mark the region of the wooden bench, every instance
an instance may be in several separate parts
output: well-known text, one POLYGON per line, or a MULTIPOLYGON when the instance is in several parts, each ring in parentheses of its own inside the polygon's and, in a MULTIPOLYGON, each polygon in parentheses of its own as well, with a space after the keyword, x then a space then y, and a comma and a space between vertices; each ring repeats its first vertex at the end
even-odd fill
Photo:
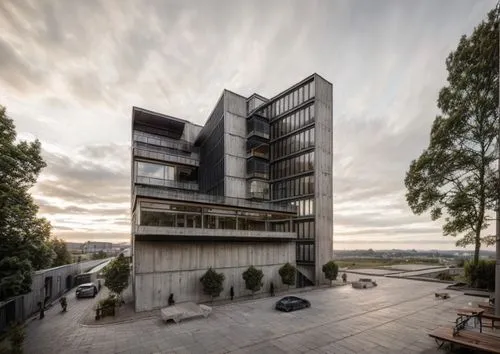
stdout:
POLYGON ((444 293, 435 293, 435 296, 436 298, 447 299, 450 297, 448 293, 442 292, 444 293))
POLYGON ((484 303, 478 303, 478 307, 479 307, 485 310, 485 312, 490 313, 494 313, 494 306, 484 303))
POLYGON ((435 339, 439 346, 440 349, 444 343, 457 344, 468 348, 480 350, 487 352, 500 354, 500 337, 485 333, 480 333, 475 331, 464 329, 455 334, 453 328, 445 327, 439 327, 429 334, 429 336, 435 339))
POLYGON ((488 313, 486 312, 481 315, 482 320, 486 319, 487 320, 488 320, 486 324, 483 322, 483 327, 490 327, 493 329, 500 328, 500 316, 497 316, 491 313, 488 313), (491 321, 491 326, 490 324, 491 321))

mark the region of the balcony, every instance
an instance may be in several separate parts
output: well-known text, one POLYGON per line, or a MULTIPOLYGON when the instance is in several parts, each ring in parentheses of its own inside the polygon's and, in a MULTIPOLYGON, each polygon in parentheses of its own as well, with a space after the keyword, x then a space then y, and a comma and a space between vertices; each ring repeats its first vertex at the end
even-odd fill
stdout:
POLYGON ((193 146, 187 142, 183 140, 176 140, 148 133, 137 131, 133 131, 133 141, 145 143, 151 145, 160 146, 182 151, 190 152, 193 150, 193 146))
POLYGON ((146 186, 135 186, 134 191, 134 197, 146 197, 160 199, 175 200, 189 202, 208 204, 223 205, 245 209, 249 209, 271 211, 289 213, 292 215, 296 215, 297 211, 297 207, 286 203, 281 204, 266 202, 257 202, 245 199, 210 195, 184 190, 158 188, 146 186))
POLYGON ((295 240, 297 236, 294 232, 255 231, 245 230, 218 229, 196 228, 184 228, 153 226, 148 226, 136 225, 133 230, 135 238, 141 240, 148 240, 152 239, 157 240, 170 240, 181 239, 187 237, 191 239, 209 240, 214 238, 232 240, 230 239, 249 240, 290 240, 295 240))
POLYGON ((137 147, 134 142, 133 153, 133 157, 139 157, 152 160, 163 161, 175 164, 180 164, 192 166, 199 167, 199 159, 188 157, 181 156, 165 152, 155 151, 151 151, 155 149, 143 148, 137 147))
POLYGON ((153 178, 151 177, 147 177, 137 176, 135 182, 137 184, 144 184, 148 185, 165 187, 170 188, 180 189, 194 191, 198 191, 199 187, 197 183, 191 182, 182 182, 170 180, 153 178))

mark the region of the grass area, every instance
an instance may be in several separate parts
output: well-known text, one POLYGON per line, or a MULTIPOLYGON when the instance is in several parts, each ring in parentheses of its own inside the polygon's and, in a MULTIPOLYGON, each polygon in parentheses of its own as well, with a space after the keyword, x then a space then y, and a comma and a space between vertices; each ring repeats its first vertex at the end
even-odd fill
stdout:
POLYGON ((339 259, 334 261, 342 268, 348 267, 349 269, 370 268, 375 268, 379 267, 395 265, 412 264, 422 264, 431 266, 435 265, 439 265, 439 261, 436 259, 430 259, 426 258, 422 259, 415 258, 405 259, 392 259, 370 258, 352 258, 348 259, 339 259))

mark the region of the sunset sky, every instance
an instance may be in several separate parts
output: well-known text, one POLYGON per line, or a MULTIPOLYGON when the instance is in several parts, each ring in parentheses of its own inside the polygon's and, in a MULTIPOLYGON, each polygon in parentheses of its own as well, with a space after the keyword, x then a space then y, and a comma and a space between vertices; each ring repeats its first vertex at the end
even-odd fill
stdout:
POLYGON ((108 0, 98 1, 2 0, 0 4, 0 104, 7 107, 7 114, 14 119, 20 139, 41 139, 47 166, 33 191, 41 213, 51 221, 56 235, 68 241, 105 240, 116 242, 129 241, 131 107, 137 106, 203 124, 224 88, 248 96, 254 92, 270 97, 315 72, 333 83, 334 131, 334 249, 375 248, 453 249, 455 240, 443 237, 440 222, 431 222, 428 215, 414 216, 405 202, 404 175, 410 163, 426 147, 432 122, 437 113, 436 100, 440 88, 446 84, 445 58, 456 47, 461 34, 469 34, 496 4, 494 0, 344 1, 145 1, 108 0))

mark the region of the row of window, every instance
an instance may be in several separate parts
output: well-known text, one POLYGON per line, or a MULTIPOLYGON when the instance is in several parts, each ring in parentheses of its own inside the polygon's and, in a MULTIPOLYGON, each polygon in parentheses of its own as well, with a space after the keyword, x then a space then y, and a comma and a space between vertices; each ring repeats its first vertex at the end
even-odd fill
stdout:
POLYGON ((314 244, 310 243, 297 243, 296 248, 296 257, 297 261, 314 262, 315 260, 315 251, 314 244))
POLYGON ((280 161, 274 164, 271 169, 271 178, 274 179, 282 178, 293 175, 314 170, 314 151, 308 153, 296 156, 292 158, 280 161))
POLYGON ((271 145, 271 155, 272 159, 278 159, 284 156, 309 148, 314 147, 315 143, 315 131, 314 127, 307 130, 278 141, 271 145))
POLYGON ((273 185, 273 199, 281 199, 310 194, 314 194, 314 176, 305 176, 285 181, 278 182, 273 185))
POLYGON ((292 229, 290 223, 285 221, 286 222, 273 223, 272 225, 272 229, 273 231, 282 232, 292 232, 292 229))
POLYGON ((301 221, 299 222, 295 222, 294 225, 294 231, 297 232, 297 237, 300 239, 314 239, 315 237, 315 222, 313 221, 301 221))
POLYGON ((299 216, 305 216, 314 215, 314 210, 315 208, 314 203, 314 199, 302 199, 300 200, 296 200, 291 202, 291 204, 297 207, 298 215, 299 216))
POLYGON ((271 139, 276 139, 291 132, 309 124, 314 122, 314 105, 310 105, 305 108, 295 112, 283 118, 278 121, 272 123, 271 130, 271 139))
POLYGON ((146 226, 157 226, 166 227, 189 228, 222 229, 261 231, 267 231, 267 225, 265 220, 257 218, 238 216, 206 215, 187 213, 179 213, 163 211, 157 211, 143 210, 141 213, 141 225, 146 226))
POLYGON ((312 81, 303 85, 286 95, 277 100, 265 108, 263 114, 267 117, 272 118, 280 115, 307 101, 315 96, 315 85, 314 81, 312 81))

